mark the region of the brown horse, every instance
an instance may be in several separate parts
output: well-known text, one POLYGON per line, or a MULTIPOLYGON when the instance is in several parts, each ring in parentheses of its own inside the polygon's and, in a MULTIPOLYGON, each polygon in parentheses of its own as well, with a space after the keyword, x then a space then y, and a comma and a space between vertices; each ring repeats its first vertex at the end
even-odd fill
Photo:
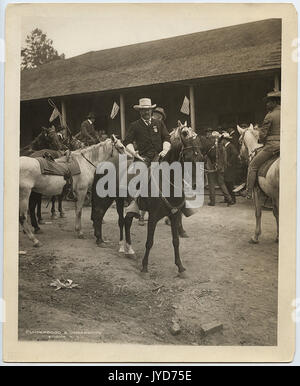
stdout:
MULTIPOLYGON (((146 250, 143 261, 142 273, 148 273, 148 259, 151 248, 153 244, 155 229, 158 221, 167 215, 170 218, 173 244, 175 256, 175 263, 178 268, 179 274, 183 274, 185 270, 182 264, 179 253, 179 246, 178 225, 181 214, 180 209, 184 207, 185 201, 184 193, 180 196, 174 194, 175 189, 174 182, 174 175, 170 173, 170 194, 167 199, 161 194, 157 197, 142 197, 143 207, 149 213, 149 217, 147 227, 147 235, 146 250)), ((97 246, 105 246, 102 235, 102 220, 107 210, 115 199, 119 216, 120 240, 120 252, 130 255, 135 254, 131 244, 131 235, 130 230, 132 223, 132 217, 123 216, 124 198, 117 197, 99 197, 97 193, 97 183, 104 174, 96 174, 94 180, 92 191, 92 213, 91 217, 93 224, 97 246), (125 226, 125 243, 123 239, 123 230, 125 226)), ((191 161, 194 166, 196 162, 202 162, 203 160, 199 144, 199 139, 193 135, 190 136, 191 129, 182 126, 179 131, 179 138, 172 142, 170 150, 165 157, 164 161, 170 164, 176 161, 182 163, 191 161)), ((117 166, 119 161, 119 153, 115 154, 108 160, 117 166)), ((160 178, 159 185, 160 193, 162 182, 160 178)))
MULTIPOLYGON (((256 244, 259 242, 259 237, 261 233, 261 218, 263 201, 267 195, 272 200, 273 208, 273 212, 277 225, 277 233, 275 241, 278 242, 279 238, 279 178, 280 160, 278 157, 270 167, 265 177, 259 176, 253 194, 253 200, 255 208, 256 226, 254 236, 252 236, 249 242, 256 244)), ((262 145, 258 143, 258 131, 253 129, 252 123, 248 128, 244 129, 238 126, 237 127, 241 136, 240 139, 241 146, 240 155, 250 162, 253 156, 262 145)))

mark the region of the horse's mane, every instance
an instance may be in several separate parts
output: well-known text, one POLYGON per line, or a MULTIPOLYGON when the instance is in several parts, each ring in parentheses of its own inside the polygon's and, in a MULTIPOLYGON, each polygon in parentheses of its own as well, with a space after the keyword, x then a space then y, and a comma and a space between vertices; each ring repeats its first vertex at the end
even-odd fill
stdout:
POLYGON ((254 129, 250 132, 252 132, 254 136, 257 140, 258 142, 259 138, 259 130, 254 129))
POLYGON ((71 152, 73 156, 77 157, 83 154, 86 158, 87 158, 92 162, 99 162, 99 161, 107 159, 112 153, 114 149, 112 142, 109 138, 106 141, 95 144, 82 149, 78 149, 74 151, 71 152))

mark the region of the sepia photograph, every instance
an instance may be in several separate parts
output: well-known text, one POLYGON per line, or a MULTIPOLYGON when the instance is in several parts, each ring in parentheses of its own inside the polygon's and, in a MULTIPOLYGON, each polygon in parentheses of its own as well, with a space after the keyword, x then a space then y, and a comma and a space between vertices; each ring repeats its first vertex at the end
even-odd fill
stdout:
MULTIPOLYGON (((286 296, 283 302, 290 311, 294 284, 295 220, 282 205, 296 205, 295 197, 296 171, 286 166, 296 163, 296 110, 285 120, 282 110, 296 106, 296 65, 291 58, 292 40, 284 50, 285 37, 297 39, 297 31, 289 32, 287 25, 296 26, 297 18, 294 6, 280 5, 125 4, 23 5, 11 6, 8 22, 8 38, 16 13, 19 40, 9 54, 18 52, 10 78, 16 92, 14 96, 16 115, 9 109, 5 126, 7 139, 15 129, 14 144, 14 185, 13 224, 8 232, 16 255, 15 260, 6 255, 16 276, 15 300, 9 306, 16 317, 13 334, 19 344, 40 343, 47 350, 47 345, 58 343, 136 345, 140 347, 218 347, 279 347, 280 296, 286 296), (289 183, 282 188, 282 178, 289 179, 289 183), (291 226, 283 233, 283 223, 291 226), (286 274, 283 287, 280 276, 286 274)), ((285 353, 292 353, 293 344, 290 340, 285 353)), ((286 335, 292 339, 293 331, 287 328, 286 335)), ((5 191, 5 200, 13 198, 5 191)), ((292 319, 287 310, 285 317, 292 319)))

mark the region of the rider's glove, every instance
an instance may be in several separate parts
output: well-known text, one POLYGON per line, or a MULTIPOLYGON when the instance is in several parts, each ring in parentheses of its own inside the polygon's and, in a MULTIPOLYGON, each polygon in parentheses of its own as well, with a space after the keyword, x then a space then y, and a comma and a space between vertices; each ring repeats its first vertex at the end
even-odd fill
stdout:
POLYGON ((171 145, 170 142, 165 141, 163 144, 163 150, 159 153, 159 157, 162 158, 164 158, 170 149, 171 145))

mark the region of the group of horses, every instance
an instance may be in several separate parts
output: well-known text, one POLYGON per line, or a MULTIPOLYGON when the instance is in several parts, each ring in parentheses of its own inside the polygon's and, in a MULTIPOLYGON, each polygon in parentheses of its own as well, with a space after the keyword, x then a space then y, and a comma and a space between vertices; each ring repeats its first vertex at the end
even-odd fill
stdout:
MULTIPOLYGON (((115 200, 117 212, 119 217, 118 222, 120 233, 120 247, 119 252, 131 255, 135 253, 132 247, 131 234, 132 217, 124 215, 124 197, 99 197, 96 192, 96 185, 101 175, 96 173, 96 168, 100 163, 109 161, 117 165, 120 155, 126 151, 119 140, 114 137, 91 146, 86 147, 79 141, 70 136, 67 147, 71 150, 71 157, 77 160, 81 174, 74 175, 72 183, 76 198, 75 205, 75 230, 79 238, 83 238, 81 219, 82 210, 88 188, 92 186, 92 210, 91 214, 97 246, 103 246, 102 228, 103 218, 107 210, 115 200)), ((20 162, 19 187, 19 219, 24 231, 36 247, 42 245, 32 231, 27 219, 28 207, 30 211, 31 223, 35 227, 32 211, 34 211, 33 204, 29 205, 31 195, 57 196, 61 195, 66 182, 63 176, 42 174, 39 162, 36 158, 37 142, 42 149, 39 154, 55 146, 48 141, 46 128, 40 135, 39 141, 35 140, 26 150, 27 154, 21 153, 20 162)), ((184 275, 185 269, 182 264, 179 252, 179 229, 181 222, 181 209, 185 199, 184 195, 178 197, 174 193, 172 178, 170 174, 170 196, 166 198, 162 196, 143 198, 144 205, 149 214, 147 229, 147 235, 146 248, 142 264, 142 273, 148 273, 148 257, 153 244, 156 226, 159 220, 166 216, 170 218, 172 239, 176 264, 178 268, 179 275, 184 275)), ((194 167, 197 162, 204 162, 207 156, 215 163, 216 158, 215 143, 213 139, 197 135, 188 125, 179 123, 177 129, 173 130, 171 137, 171 148, 163 160, 170 164, 176 161, 182 163, 191 162, 193 166, 192 184, 195 178, 194 167)), ((254 198, 256 210, 257 226, 252 241, 256 243, 261 232, 260 220, 261 212, 259 201, 262 192, 272 198, 275 216, 278 223, 279 173, 279 161, 273 164, 265 178, 261 177, 256 188, 254 198)), ((251 125, 248 129, 239 129, 241 136, 241 155, 247 158, 252 152, 253 148, 258 146, 257 135, 251 125)), ((67 156, 59 149, 51 149, 56 152, 53 156, 56 162, 67 162, 67 156)), ((118 176, 116 176, 116 185, 118 182, 118 176)))

